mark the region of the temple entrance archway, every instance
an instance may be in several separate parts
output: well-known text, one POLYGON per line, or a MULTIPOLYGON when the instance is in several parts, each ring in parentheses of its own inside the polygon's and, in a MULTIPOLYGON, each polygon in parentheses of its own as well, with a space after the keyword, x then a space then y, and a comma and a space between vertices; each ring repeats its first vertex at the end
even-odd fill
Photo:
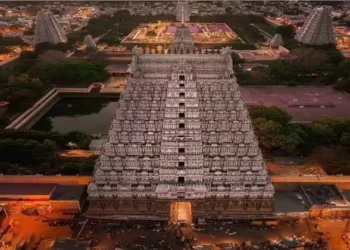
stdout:
POLYGON ((170 208, 170 221, 174 223, 178 223, 187 225, 191 225, 192 221, 192 207, 191 202, 172 202, 170 208))

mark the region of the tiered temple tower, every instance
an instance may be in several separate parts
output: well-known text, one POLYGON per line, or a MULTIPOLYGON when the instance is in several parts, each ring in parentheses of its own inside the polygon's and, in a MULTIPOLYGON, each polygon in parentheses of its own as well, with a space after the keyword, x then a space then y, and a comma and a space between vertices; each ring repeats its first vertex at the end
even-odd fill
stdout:
POLYGON ((172 203, 185 201, 191 203, 193 216, 222 218, 231 216, 264 215, 272 213, 272 201, 274 190, 269 178, 252 126, 247 109, 242 99, 232 68, 231 50, 225 47, 217 54, 182 53, 166 54, 144 54, 141 48, 134 47, 131 68, 131 76, 128 80, 127 88, 120 98, 115 118, 108 133, 108 137, 94 170, 93 182, 89 185, 88 190, 90 204, 89 211, 90 216, 113 218, 124 217, 142 219, 169 219, 172 203))
POLYGON ((194 43, 190 32, 189 28, 184 25, 181 25, 181 26, 177 28, 176 32, 170 46, 170 51, 173 55, 174 53, 181 54, 194 53, 195 49, 194 43))
POLYGON ((304 44, 315 45, 335 44, 334 32, 333 28, 331 15, 332 9, 331 7, 320 7, 312 10, 305 21, 303 25, 297 32, 294 38, 298 41, 304 44))
POLYGON ((67 38, 62 28, 55 17, 40 10, 37 14, 36 20, 36 24, 33 44, 36 45, 40 43, 47 42, 54 44, 56 44, 62 42, 67 42, 67 38))
POLYGON ((176 11, 176 20, 183 23, 185 22, 189 22, 190 20, 190 14, 189 5, 187 0, 180 0, 177 2, 176 11))

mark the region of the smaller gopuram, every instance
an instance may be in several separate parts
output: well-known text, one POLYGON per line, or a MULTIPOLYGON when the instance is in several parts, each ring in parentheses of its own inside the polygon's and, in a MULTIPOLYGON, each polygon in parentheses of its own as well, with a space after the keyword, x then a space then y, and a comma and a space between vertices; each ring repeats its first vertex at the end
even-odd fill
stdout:
POLYGON ((177 28, 176 32, 170 46, 170 52, 173 54, 181 54, 194 53, 195 48, 194 44, 189 28, 183 25, 181 27, 177 28))

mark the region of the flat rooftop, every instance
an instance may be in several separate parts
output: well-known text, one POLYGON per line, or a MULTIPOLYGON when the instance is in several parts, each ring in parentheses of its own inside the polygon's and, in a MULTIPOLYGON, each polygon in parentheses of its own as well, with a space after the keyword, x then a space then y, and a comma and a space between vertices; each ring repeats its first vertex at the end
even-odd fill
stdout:
POLYGON ((340 192, 336 187, 335 185, 319 185, 315 184, 313 185, 302 185, 302 189, 304 189, 307 196, 307 197, 311 203, 311 205, 321 206, 325 206, 342 207, 348 206, 348 201, 344 200, 340 193, 340 192))
POLYGON ((120 73, 124 74, 127 73, 128 65, 127 63, 116 63, 108 65, 105 69, 110 72, 113 73, 120 73))
POLYGON ((50 200, 79 200, 83 195, 86 189, 86 186, 84 185, 57 185, 54 189, 50 197, 50 200))
POLYGON ((50 194, 53 190, 57 184, 51 184, 31 183, 0 183, 0 194, 1 196, 12 195, 50 195, 50 194))
POLYGON ((297 191, 283 190, 276 190, 274 196, 273 206, 274 208, 274 212, 279 213, 304 212, 308 212, 308 209, 301 195, 297 191))
POLYGON ((350 95, 333 89, 332 87, 322 86, 298 87, 276 86, 255 86, 253 87, 245 86, 240 87, 243 99, 247 104, 253 105, 276 106, 286 111, 292 115, 294 121, 303 122, 309 122, 326 118, 334 118, 339 117, 346 118, 350 118, 350 95))

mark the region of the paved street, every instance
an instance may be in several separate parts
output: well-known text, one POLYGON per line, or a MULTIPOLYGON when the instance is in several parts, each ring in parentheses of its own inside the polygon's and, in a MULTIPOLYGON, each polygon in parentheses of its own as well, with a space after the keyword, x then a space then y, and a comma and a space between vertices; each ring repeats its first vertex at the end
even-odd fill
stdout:
POLYGON ((337 184, 341 186, 344 184, 345 185, 350 185, 350 176, 336 176, 332 175, 312 176, 306 176, 294 175, 282 176, 272 175, 271 178, 272 183, 316 183, 321 184, 319 183, 326 184, 337 184))

